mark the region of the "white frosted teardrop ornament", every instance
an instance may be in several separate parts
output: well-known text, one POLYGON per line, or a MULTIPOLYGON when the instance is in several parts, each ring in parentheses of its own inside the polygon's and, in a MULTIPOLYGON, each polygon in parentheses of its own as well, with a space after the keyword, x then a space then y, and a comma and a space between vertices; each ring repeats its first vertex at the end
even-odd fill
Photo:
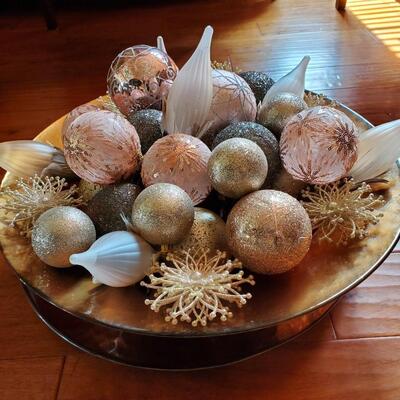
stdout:
POLYGON ((207 129, 207 117, 210 109, 213 93, 211 59, 210 58, 210 48, 213 31, 212 27, 207 26, 204 31, 203 35, 196 49, 190 58, 179 72, 171 87, 167 98, 162 126, 165 131, 170 134, 177 133, 183 133, 198 136, 199 133, 207 129))
POLYGON ((28 177, 36 174, 40 176, 59 176, 65 178, 76 178, 76 176, 68 166, 65 159, 63 152, 59 149, 47 144, 29 140, 17 140, 0 143, 0 167, 14 175, 20 177, 28 177))
POLYGON ((166 53, 167 53, 164 41, 162 36, 158 36, 157 39, 157 48, 162 51, 166 53))
POLYGON ((299 64, 290 72, 286 75, 281 78, 269 89, 264 98, 261 104, 261 107, 265 106, 271 100, 276 96, 282 93, 290 93, 295 95, 303 99, 304 95, 305 83, 305 76, 306 70, 310 60, 310 56, 305 56, 299 64))
POLYGON ((356 161, 349 174, 356 182, 360 182, 377 177, 392 168, 394 163, 400 156, 400 119, 371 128, 372 129, 359 133, 358 156, 356 161))
POLYGON ((122 287, 129 286, 141 280, 150 270, 152 263, 152 259, 155 252, 151 246, 139 236, 131 232, 123 231, 116 231, 107 234, 96 240, 87 252, 71 255, 70 260, 71 264, 82 266, 92 274, 94 281, 113 287, 122 287))

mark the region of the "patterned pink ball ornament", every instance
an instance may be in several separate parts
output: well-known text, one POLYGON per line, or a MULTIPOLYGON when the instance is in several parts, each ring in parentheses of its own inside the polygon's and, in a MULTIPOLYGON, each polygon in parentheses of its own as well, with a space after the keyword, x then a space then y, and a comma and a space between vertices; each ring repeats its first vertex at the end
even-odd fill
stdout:
POLYGON ((308 109, 301 112, 289 120, 282 133, 280 141, 280 153, 284 168, 293 178, 312 184, 328 184, 347 176, 357 158, 357 127, 343 112, 327 106, 308 109))
POLYGON ((195 205, 199 204, 207 197, 211 190, 211 184, 207 172, 207 165, 211 152, 207 146, 200 140, 192 136, 184 134, 170 134, 156 141, 150 148, 145 155, 143 159, 141 175, 144 186, 149 186, 156 183, 168 183, 177 185, 189 195, 195 205))
POLYGON ((70 168, 81 178, 92 183, 103 184, 111 184, 129 177, 138 169, 141 157, 140 142, 138 135, 134 127, 122 116, 106 110, 86 112, 75 119, 64 133, 63 137, 65 158, 70 168))
POLYGON ((161 110, 162 105, 162 101, 167 95, 170 87, 178 72, 178 68, 172 59, 164 52, 157 48, 144 45, 138 45, 127 48, 123 51, 115 58, 110 67, 107 79, 108 93, 121 112, 127 116, 131 113, 142 109, 151 108, 161 110))

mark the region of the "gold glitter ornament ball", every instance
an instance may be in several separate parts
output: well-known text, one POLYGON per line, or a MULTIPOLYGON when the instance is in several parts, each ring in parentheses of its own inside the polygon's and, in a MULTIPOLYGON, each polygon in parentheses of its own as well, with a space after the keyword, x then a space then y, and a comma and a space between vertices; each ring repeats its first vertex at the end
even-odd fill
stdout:
POLYGON ((184 241, 173 247, 176 249, 180 249, 184 250, 201 248, 204 249, 210 249, 211 253, 213 253, 217 250, 225 251, 227 247, 226 243, 225 222, 217 214, 205 208, 195 207, 194 221, 188 236, 184 240, 184 241))
POLYGON ((96 239, 96 231, 93 223, 87 215, 82 211, 76 208, 67 206, 62 206, 53 208, 43 213, 35 223, 32 233, 32 247, 37 256, 45 263, 51 266, 61 268, 70 266, 69 257, 73 254, 85 251, 91 246, 96 239))
POLYGON ((108 185, 103 185, 89 182, 82 179, 81 179, 78 185, 78 191, 84 202, 88 202, 90 200, 101 190, 108 185))
POLYGON ((176 244, 184 240, 189 233, 193 223, 194 217, 194 207, 191 199, 184 190, 175 185, 167 183, 157 183, 146 188, 139 194, 134 203, 132 213, 132 224, 135 231, 137 233, 150 243, 156 245, 176 244))
POLYGON ((268 173, 268 164, 267 159, 263 151, 257 144, 250 140, 242 138, 231 138, 221 143, 213 150, 208 163, 208 173, 212 185, 216 191, 225 196, 231 198, 239 198, 248 193, 257 190, 263 185, 268 173))
POLYGON ((266 106, 261 107, 257 117, 257 122, 266 127, 279 139, 283 129, 291 117, 306 109, 307 105, 303 99, 291 93, 282 93, 274 96, 266 106))
POLYGON ((234 207, 228 217, 226 226, 227 232, 228 244, 234 255, 242 261, 244 266, 257 273, 264 274, 276 274, 286 272, 301 262, 309 250, 312 237, 312 230, 311 223, 306 211, 296 199, 285 193, 272 190, 262 190, 250 194, 239 201, 234 207))

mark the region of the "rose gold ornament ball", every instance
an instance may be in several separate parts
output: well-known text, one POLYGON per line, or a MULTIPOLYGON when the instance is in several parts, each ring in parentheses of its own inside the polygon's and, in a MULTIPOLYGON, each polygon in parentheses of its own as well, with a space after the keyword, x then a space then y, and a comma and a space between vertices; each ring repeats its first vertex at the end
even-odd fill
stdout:
POLYGON ((268 164, 266 156, 260 147, 253 141, 243 138, 231 138, 219 144, 212 152, 208 164, 208 173, 213 187, 216 191, 225 196, 231 198, 239 198, 250 192, 260 189, 264 183, 268 172, 268 164))
POLYGON ((287 172, 294 178, 311 184, 328 184, 347 176, 357 158, 357 127, 343 112, 327 106, 318 106, 301 112, 289 120, 282 133, 280 141, 280 152, 283 165, 287 172))
POLYGON ((149 186, 155 183, 161 183, 161 182, 174 184, 185 190, 192 200, 194 205, 201 203, 207 197, 211 190, 211 184, 207 172, 207 163, 210 157, 211 152, 207 146, 200 140, 192 136, 184 134, 170 134, 156 141, 150 148, 145 155, 143 159, 141 175, 144 185, 149 186))
POLYGON ((166 97, 170 87, 178 72, 178 68, 172 59, 164 52, 157 48, 144 45, 138 45, 127 48, 123 51, 115 58, 110 67, 107 79, 108 93, 121 112, 127 116, 132 112, 148 108, 152 108, 161 110, 162 104, 162 99, 166 97))
POLYGON ((63 123, 62 130, 62 134, 63 136, 74 120, 81 115, 87 112, 101 110, 102 108, 94 104, 88 103, 79 106, 75 108, 67 114, 67 115, 63 123))
POLYGON ((159 245, 175 244, 184 240, 188 234, 192 226, 194 218, 194 209, 192 201, 185 191, 175 185, 167 183, 157 183, 146 188, 139 194, 134 203, 132 211, 132 224, 136 233, 152 244, 159 245))
POLYGON ((243 262, 244 266, 257 273, 266 274, 276 274, 286 272, 301 262, 309 250, 312 237, 312 229, 310 220, 306 211, 296 199, 285 193, 273 190, 261 190, 250 194, 241 199, 233 208, 228 217, 226 226, 227 232, 228 244, 234 255, 243 262))
POLYGON ((76 118, 63 135, 64 149, 64 154, 69 167, 81 178, 92 183, 103 184, 110 184, 129 177, 138 169, 141 160, 140 141, 135 129, 124 117, 109 111, 101 110, 87 112, 76 118))

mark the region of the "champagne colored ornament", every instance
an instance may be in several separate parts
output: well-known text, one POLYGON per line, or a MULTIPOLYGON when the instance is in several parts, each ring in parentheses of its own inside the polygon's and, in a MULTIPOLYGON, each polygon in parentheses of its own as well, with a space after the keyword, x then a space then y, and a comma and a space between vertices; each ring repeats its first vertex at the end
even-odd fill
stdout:
POLYGON ((146 154, 143 159, 141 175, 144 185, 149 186, 155 183, 170 183, 178 186, 188 194, 192 200, 195 206, 200 203, 207 197, 211 190, 211 184, 207 172, 207 163, 210 157, 211 152, 205 144, 200 140, 189 135, 181 134, 172 134, 164 137, 155 142, 146 154))
POLYGON ((396 160, 400 155, 400 119, 374 127, 359 134, 358 158, 349 173, 357 183, 379 176, 392 168, 396 160))
POLYGON ((139 186, 129 183, 122 183, 108 186, 99 191, 88 203, 84 210, 92 220, 96 228, 97 233, 99 236, 110 232, 126 230, 126 226, 120 214, 127 215, 131 213, 134 202, 141 190, 139 186))
POLYGON ((97 184, 86 181, 82 179, 81 179, 78 185, 78 192, 82 198, 82 200, 86 203, 94 197, 99 191, 103 189, 106 185, 97 184))
POLYGON ((277 140, 274 136, 268 129, 261 125, 253 122, 238 122, 230 125, 222 130, 214 139, 212 148, 214 148, 225 140, 233 138, 244 138, 253 141, 263 150, 268 162, 268 168, 267 183, 271 183, 274 177, 280 168, 279 144, 277 140))
POLYGON ((272 98, 268 103, 260 108, 257 117, 257 122, 269 129, 279 139, 282 131, 287 123, 293 116, 306 109, 307 105, 303 99, 291 93, 281 93, 272 98))
POLYGON ((145 277, 150 271, 155 252, 152 247, 139 236, 133 233, 124 231, 115 231, 107 234, 96 240, 86 252, 71 255, 69 259, 71 264, 82 266, 92 274, 94 283, 99 282, 108 286, 115 287, 124 287, 132 285, 145 277))
POLYGON ((96 240, 96 233, 94 225, 88 216, 82 211, 73 207, 63 206, 53 208, 43 213, 36 221, 32 233, 32 247, 37 256, 45 263, 51 266, 60 268, 71 266, 69 258, 72 254, 82 252, 88 249, 92 243, 96 240))
POLYGON ((254 121, 256 117, 257 108, 255 96, 246 81, 238 75, 230 71, 218 70, 212 70, 213 94, 211 106, 206 120, 210 122, 207 130, 196 135, 207 143, 212 143, 216 133, 232 123, 242 121, 254 121))
POLYGON ((244 277, 244 272, 239 269, 243 266, 239 260, 228 260, 225 252, 217 251, 215 255, 210 257, 207 249, 198 248, 197 250, 177 251, 168 253, 164 262, 157 262, 153 265, 152 272, 149 276, 150 284, 142 280, 141 285, 155 291, 153 299, 146 299, 145 304, 150 306, 151 310, 157 312, 163 307, 167 305, 165 321, 170 322, 174 325, 180 321, 189 323, 193 326, 206 326, 208 321, 213 321, 218 315, 221 322, 226 321, 234 315, 224 303, 234 303, 240 308, 253 296, 249 293, 242 293, 241 285, 247 283, 251 285, 255 284, 253 276, 244 277))
POLYGON ((88 112, 76 118, 63 136, 65 157, 72 170, 83 179, 93 183, 104 184, 110 184, 129 177, 138 169, 141 157, 140 148, 140 141, 135 129, 125 118, 109 111, 102 110, 88 112))
POLYGON ((282 93, 290 93, 295 95, 302 99, 303 99, 304 95, 305 83, 305 76, 306 70, 310 60, 310 56, 305 56, 299 64, 289 73, 283 77, 278 80, 268 91, 265 96, 262 102, 261 106, 264 106, 276 96, 282 93))
POLYGON ((145 154, 155 141, 161 138, 163 135, 161 128, 162 112, 157 110, 148 109, 146 110, 141 110, 137 112, 130 114, 128 117, 129 122, 134 126, 137 132, 140 139, 142 154, 145 154))
POLYGON ((227 197, 234 198, 239 198, 248 193, 259 189, 263 184, 267 176, 268 168, 268 164, 267 159, 261 148, 255 143, 247 139, 239 138, 233 138, 225 141, 220 144, 213 150, 208 163, 208 172, 211 183, 215 190, 227 197))
POLYGON ((280 142, 281 157, 283 165, 287 172, 291 174, 293 178, 314 184, 324 184, 333 182, 347 176, 357 158, 357 129, 353 122, 341 111, 328 107, 315 107, 303 111, 291 119, 283 130, 280 142))
POLYGON ((258 105, 264 98, 269 89, 275 84, 274 80, 267 74, 262 72, 254 71, 247 71, 239 73, 239 74, 247 83, 250 87, 254 94, 258 105))
POLYGON ((216 214, 210 210, 198 207, 194 207, 194 221, 191 229, 187 237, 180 243, 174 246, 174 249, 178 249, 185 250, 201 248, 205 249, 208 248, 212 254, 219 250, 225 250, 227 247, 226 243, 225 222, 216 214))
POLYGON ((64 120, 62 128, 62 136, 64 136, 66 132, 74 120, 81 115, 91 111, 98 111, 104 108, 97 105, 89 103, 85 103, 85 104, 78 106, 68 113, 64 120))
POLYGON ((21 235, 30 237, 33 225, 39 216, 49 209, 59 206, 81 206, 84 200, 78 196, 78 192, 75 184, 68 188, 65 178, 55 177, 47 177, 42 178, 36 175, 27 179, 21 178, 17 180, 15 189, 8 187, 3 189, 0 194, 3 200, 1 208, 4 210, 4 219, 1 221, 17 229, 21 235))
POLYGON ((132 112, 148 108, 161 109, 162 105, 162 101, 167 95, 173 81, 177 75, 178 69, 173 60, 163 51, 155 47, 151 47, 146 45, 136 45, 128 48, 122 51, 113 61, 108 72, 107 80, 108 92, 110 96, 119 109, 123 114, 128 115, 132 112))
POLYGON ((197 135, 205 129, 206 129, 208 113, 211 105, 212 95, 212 85, 210 52, 211 42, 213 31, 212 27, 207 26, 196 49, 190 58, 179 72, 170 90, 166 104, 163 123, 163 129, 168 133, 183 133, 191 135, 197 135))
POLYGON ((185 191, 175 185, 167 183, 157 183, 143 190, 138 196, 134 203, 132 213, 132 225, 134 230, 147 241, 156 245, 162 245, 175 244, 181 242, 189 233, 193 223, 194 217, 194 209, 192 201, 185 191))
POLYGON ((276 274, 285 272, 299 264, 310 248, 312 233, 311 223, 306 211, 298 201, 288 194, 272 190, 261 190, 248 195, 236 203, 228 217, 226 226, 227 230, 228 244, 235 256, 241 259, 244 265, 252 271, 263 274, 276 274))
POLYGON ((0 167, 18 177, 26 178, 36 174, 40 176, 57 176, 67 178, 77 178, 73 171, 69 167, 66 162, 63 152, 59 149, 47 144, 29 140, 18 140, 0 143, 0 167))

